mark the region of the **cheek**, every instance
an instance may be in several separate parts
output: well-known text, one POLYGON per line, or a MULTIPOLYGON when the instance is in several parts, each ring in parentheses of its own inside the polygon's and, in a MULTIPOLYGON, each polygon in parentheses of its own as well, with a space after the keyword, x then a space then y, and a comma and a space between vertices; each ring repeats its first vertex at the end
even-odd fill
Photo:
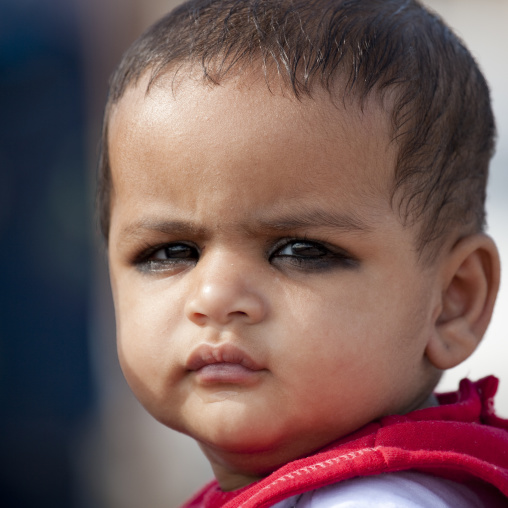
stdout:
POLYGON ((372 334, 376 323, 379 325, 379 314, 383 315, 384 311, 380 309, 377 295, 370 287, 367 291, 351 277, 350 280, 340 280, 335 283, 328 283, 325 287, 321 286, 314 291, 313 288, 296 295, 291 295, 291 301, 285 301, 283 311, 286 315, 286 321, 291 331, 292 338, 302 347, 326 346, 326 349, 341 349, 363 341, 372 334), (355 337, 355 341, 350 340, 355 337))
POLYGON ((288 366, 294 363, 293 368, 311 368, 321 372, 328 367, 333 371, 340 367, 344 372, 371 368, 373 363, 385 372, 400 355, 417 355, 422 347, 418 339, 426 329, 429 314, 426 305, 427 298, 424 289, 408 291, 411 285, 401 288, 397 278, 380 280, 372 279, 367 282, 344 277, 341 281, 329 285, 325 291, 303 292, 284 304, 287 338, 277 352, 288 357, 288 366))
POLYGON ((168 338, 174 322, 178 305, 174 298, 168 303, 168 292, 160 281, 154 281, 150 283, 145 282, 138 274, 134 276, 125 276, 114 283, 113 290, 117 331, 117 336, 121 342, 142 349, 158 348, 163 347, 168 338))
POLYGON ((164 302, 164 298, 148 294, 134 284, 126 284, 114 291, 115 309, 117 333, 117 349, 121 367, 128 382, 134 392, 143 403, 145 398, 155 396, 169 382, 160 373, 170 373, 174 358, 171 331, 172 316, 164 302))
POLYGON ((280 331, 278 340, 273 340, 270 345, 274 360, 274 371, 281 375, 289 385, 288 397, 292 391, 305 395, 308 399, 304 404, 314 404, 316 396, 316 390, 325 378, 341 384, 360 367, 364 368, 368 364, 371 341, 375 327, 375 318, 366 308, 361 297, 334 289, 326 292, 303 292, 289 302, 282 304, 279 312, 284 314, 284 328, 280 331))

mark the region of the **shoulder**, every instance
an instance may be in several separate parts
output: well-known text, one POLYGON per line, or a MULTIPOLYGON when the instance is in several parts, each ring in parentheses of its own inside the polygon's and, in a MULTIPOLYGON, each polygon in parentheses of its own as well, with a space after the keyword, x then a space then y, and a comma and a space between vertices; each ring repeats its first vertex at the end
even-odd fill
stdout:
POLYGON ((404 471, 352 479, 309 492, 300 497, 294 497, 278 504, 273 508, 386 508, 390 507, 405 508, 454 508, 459 506, 463 508, 482 508, 486 506, 474 492, 466 486, 447 480, 412 471, 404 471))

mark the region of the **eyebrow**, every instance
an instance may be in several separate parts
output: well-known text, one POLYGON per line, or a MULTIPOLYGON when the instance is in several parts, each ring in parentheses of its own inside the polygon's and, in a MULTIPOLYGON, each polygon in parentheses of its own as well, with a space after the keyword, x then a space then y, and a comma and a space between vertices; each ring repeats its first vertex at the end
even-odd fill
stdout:
MULTIPOLYGON (((271 232, 296 231, 315 227, 328 228, 345 232, 369 232, 373 230, 372 226, 368 224, 357 215, 344 213, 333 210, 327 210, 320 208, 287 213, 273 212, 267 214, 263 214, 251 221, 239 225, 238 229, 245 231, 249 234, 255 234, 260 231, 271 232)), ((164 220, 148 218, 127 225, 121 232, 121 236, 126 239, 142 235, 146 230, 164 234, 199 237, 207 236, 207 228, 198 226, 191 220, 164 220)))
POLYGON ((357 215, 340 212, 333 210, 327 210, 320 208, 316 208, 311 210, 303 210, 302 212, 276 215, 276 213, 258 220, 259 226, 263 229, 278 231, 304 229, 312 227, 322 227, 336 229, 346 232, 369 232, 373 230, 372 226, 368 224, 357 215))
POLYGON ((206 232, 205 228, 198 227, 191 221, 172 220, 147 219, 144 219, 130 224, 121 230, 121 237, 135 237, 144 231, 151 231, 166 234, 189 235, 196 235, 200 236, 205 234, 206 232))

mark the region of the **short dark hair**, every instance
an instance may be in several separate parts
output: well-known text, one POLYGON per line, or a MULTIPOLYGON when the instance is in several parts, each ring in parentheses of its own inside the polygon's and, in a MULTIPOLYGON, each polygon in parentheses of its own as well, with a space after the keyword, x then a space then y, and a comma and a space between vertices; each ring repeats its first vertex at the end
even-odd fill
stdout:
POLYGON ((112 107, 145 72, 151 71, 150 84, 171 70, 176 73, 187 64, 201 67, 204 82, 218 84, 256 61, 261 63, 269 86, 267 70, 274 71, 281 77, 283 86, 297 97, 312 96, 312 88, 318 84, 332 93, 340 78, 342 93, 355 95, 361 102, 373 92, 393 92, 393 137, 399 147, 392 190, 392 206, 397 207, 404 224, 418 225, 417 247, 421 253, 430 245, 436 245, 452 231, 473 232, 482 230, 485 222, 485 197, 489 162, 494 150, 495 127, 488 86, 473 57, 457 37, 436 14, 431 13, 415 0, 191 0, 179 6, 146 31, 125 54, 112 78, 104 122, 98 185, 98 203, 102 233, 108 239, 112 185, 107 143, 109 115, 112 107))

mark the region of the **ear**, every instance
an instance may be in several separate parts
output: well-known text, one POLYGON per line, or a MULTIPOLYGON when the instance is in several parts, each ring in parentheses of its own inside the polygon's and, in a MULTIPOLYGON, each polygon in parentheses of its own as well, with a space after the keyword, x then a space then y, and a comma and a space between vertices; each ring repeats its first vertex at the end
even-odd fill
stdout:
POLYGON ((500 281, 500 267, 498 251, 492 239, 485 234, 474 234, 461 239, 455 245, 440 261, 439 279, 441 286, 441 304, 436 314, 435 330, 427 345, 426 354, 431 363, 440 370, 449 369, 461 363, 475 350, 482 338, 490 321, 500 281))

